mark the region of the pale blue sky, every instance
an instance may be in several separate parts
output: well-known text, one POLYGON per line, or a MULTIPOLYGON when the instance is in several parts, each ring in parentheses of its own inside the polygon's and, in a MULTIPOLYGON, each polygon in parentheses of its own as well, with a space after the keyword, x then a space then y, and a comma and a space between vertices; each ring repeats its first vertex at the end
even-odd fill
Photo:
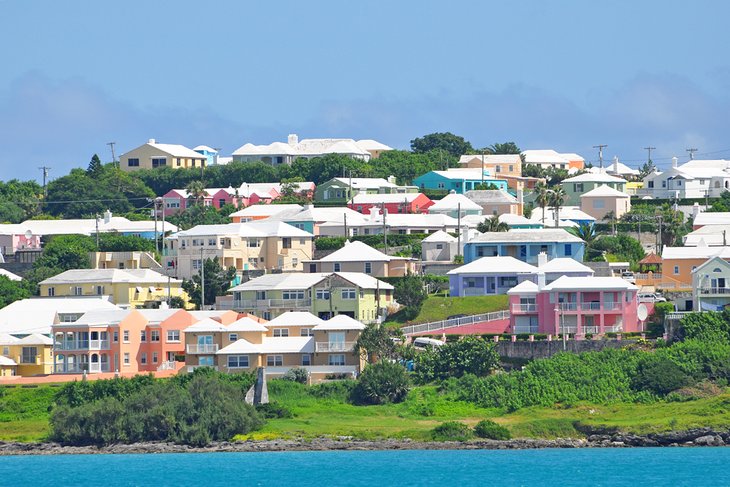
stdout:
POLYGON ((702 157, 730 158, 730 46, 725 35, 730 3, 718 1, 545 1, 258 1, 78 1, 0 0, 0 60, 0 179, 40 177, 36 166, 49 165, 55 178, 76 166, 85 166, 93 153, 112 159, 105 142, 116 141, 117 155, 154 138, 161 142, 220 147, 228 154, 246 142, 268 143, 288 136, 374 138, 397 148, 408 148, 411 139, 437 130, 461 134, 478 147, 512 139, 524 149, 552 148, 597 159, 593 144, 606 143, 605 158, 616 156, 633 167, 646 158, 645 145, 656 146, 655 160, 665 166, 674 154, 686 160, 686 147, 697 147, 702 157))

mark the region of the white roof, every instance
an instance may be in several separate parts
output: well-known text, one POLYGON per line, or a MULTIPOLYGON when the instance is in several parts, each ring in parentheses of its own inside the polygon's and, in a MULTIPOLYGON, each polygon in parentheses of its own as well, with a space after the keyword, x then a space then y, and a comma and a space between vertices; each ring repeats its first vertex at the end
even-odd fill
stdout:
MULTIPOLYGON (((100 282, 105 283, 157 284, 163 283, 167 286, 168 276, 162 274, 150 269, 70 269, 50 278, 46 279, 40 283, 49 285, 58 284, 69 284, 92 283, 100 282)), ((178 279, 171 279, 175 283, 181 283, 182 281, 178 279)))
POLYGON ((229 290, 230 291, 273 290, 287 290, 308 289, 323 281, 330 276, 338 276, 359 287, 367 289, 388 289, 392 290, 393 286, 364 273, 346 272, 336 272, 334 273, 290 273, 268 274, 252 279, 229 290))
POLYGON ((185 333, 202 332, 227 332, 228 328, 220 323, 221 322, 216 321, 211 318, 205 318, 188 327, 184 331, 185 333))
POLYGON ((538 268, 541 271, 545 273, 559 273, 563 272, 568 273, 575 273, 579 272, 584 273, 594 274, 594 270, 586 266, 574 259, 567 257, 561 258, 554 258, 538 268))
POLYGON ((458 162, 461 165, 467 164, 476 158, 481 162, 483 157, 484 164, 521 164, 521 158, 519 154, 469 154, 465 155, 461 155, 458 162))
POLYGON ((474 274, 531 274, 535 273, 539 270, 531 265, 510 256, 493 256, 491 257, 483 257, 452 270, 447 273, 449 275, 474 274))
POLYGON ((521 225, 533 225, 537 223, 523 216, 509 213, 506 213, 499 215, 499 221, 506 224, 510 226, 521 225))
POLYGON ((54 325, 54 329, 57 326, 69 326, 86 325, 90 326, 101 325, 109 325, 118 324, 136 310, 124 309, 95 309, 84 313, 75 323, 61 323, 58 325, 54 325))
POLYGON ((160 308, 158 309, 137 309, 138 312, 144 316, 148 323, 153 324, 158 324, 168 319, 173 315, 183 310, 175 308, 160 308))
POLYGON ((664 247, 662 253, 662 259, 708 259, 712 257, 717 256, 724 258, 730 258, 730 247, 726 246, 715 246, 700 245, 692 247, 664 247))
POLYGON ((304 312, 288 311, 278 316, 265 324, 269 328, 291 326, 315 326, 324 323, 323 320, 309 312, 304 312))
POLYGON ((481 206, 462 194, 455 193, 451 193, 440 200, 436 200, 433 205, 429 208, 429 212, 449 210, 456 210, 460 208, 462 211, 473 210, 482 210, 481 206))
MULTIPOLYGON (((16 225, 0 225, 0 234, 24 234, 29 231, 32 235, 56 235, 73 234, 90 235, 96 233, 97 223, 96 219, 67 219, 63 220, 28 220, 16 225)), ((98 222, 99 233, 113 232, 126 233, 141 233, 154 231, 156 222, 147 220, 141 221, 131 221, 123 217, 112 216, 107 222, 102 216, 98 222)), ((165 221, 165 231, 177 231, 178 227, 165 221)), ((162 224, 158 221, 157 228, 159 232, 162 228, 162 224)))
POLYGON ((4 269, 0 269, 0 276, 4 276, 8 278, 9 280, 14 281, 21 281, 22 279, 21 277, 11 272, 4 269))
POLYGON ((346 186, 350 186, 354 189, 377 189, 385 187, 390 188, 394 188, 398 186, 382 178, 359 178, 337 177, 332 179, 346 186))
POLYGON ((385 254, 362 242, 358 241, 346 241, 343 247, 319 260, 322 262, 358 262, 363 261, 388 262, 394 259, 403 259, 401 258, 395 258, 385 254))
POLYGON ((331 318, 322 324, 315 326, 314 330, 318 331, 329 330, 363 330, 367 326, 353 318, 343 314, 339 314, 331 318))
POLYGON ((385 194, 356 194, 348 204, 365 204, 388 203, 393 203, 412 202, 423 194, 419 193, 387 193, 385 194))
POLYGON ((280 213, 272 217, 272 219, 289 222, 303 222, 326 223, 343 223, 346 217, 349 225, 351 225, 363 223, 367 221, 366 216, 348 207, 315 207, 308 205, 300 210, 294 210, 280 213))
POLYGON ((641 174, 638 170, 630 168, 630 167, 618 161, 618 159, 616 159, 606 168, 606 172, 617 175, 633 175, 635 176, 641 174))
POLYGON ((576 277, 562 276, 543 288, 544 291, 577 290, 638 290, 637 286, 628 282, 628 281, 618 277, 576 277))
POLYGON ((15 366, 17 365, 15 361, 7 357, 0 355, 0 366, 15 366))
POLYGON ((254 331, 259 332, 265 332, 269 329, 261 323, 247 316, 246 316, 226 326, 229 332, 250 332, 254 331))
POLYGON ((243 354, 277 354, 300 353, 314 353, 314 337, 262 337, 262 344, 254 344, 244 339, 240 339, 233 343, 219 350, 216 354, 220 355, 243 354))
POLYGON ((545 228, 543 229, 512 229, 507 232, 488 232, 479 234, 468 243, 477 242, 574 242, 578 243, 583 241, 574 235, 560 228, 545 228))
POLYGON ((257 204, 255 205, 251 205, 243 209, 237 211, 229 215, 231 217, 259 217, 264 216, 269 217, 284 212, 293 210, 300 211, 303 207, 297 204, 257 204))
POLYGON ((539 291, 538 285, 529 280, 525 280, 516 286, 507 291, 507 295, 518 295, 531 294, 535 294, 539 291))
POLYGON ((627 181, 623 179, 618 177, 612 176, 606 173, 584 173, 577 176, 571 177, 563 180, 561 184, 564 183, 594 182, 613 183, 626 183, 627 181))
MULTIPOLYGON (((560 208, 559 215, 560 220, 573 220, 594 222, 595 218, 584 212, 577 206, 565 206, 560 208)), ((537 208, 533 209, 530 219, 532 222, 541 223, 546 226, 554 226, 554 208, 546 207, 545 210, 545 221, 542 220, 542 208, 537 208)))
POLYGON ((730 244, 730 222, 727 224, 722 224, 716 225, 712 224, 703 226, 702 227, 687 234, 684 238, 684 246, 698 246, 702 241, 704 245, 717 246, 726 245, 730 244))
POLYGON ((7 333, 0 333, 0 345, 9 345, 17 343, 19 340, 18 338, 11 335, 7 333))
POLYGON ((471 190, 466 192, 465 195, 468 199, 480 205, 501 203, 508 204, 515 204, 519 202, 516 198, 506 191, 500 189, 498 190, 471 190))
POLYGON ((393 148, 372 139, 362 139, 355 142, 361 148, 368 151, 384 151, 393 150, 393 148))
POLYGON ((694 218, 693 223, 694 226, 717 225, 730 225, 730 212, 701 212, 694 218))
POLYGON ((304 231, 286 223, 269 218, 261 220, 253 221, 242 223, 233 223, 217 225, 198 225, 188 230, 182 231, 175 234, 177 238, 185 237, 206 236, 215 236, 232 235, 244 237, 267 237, 271 236, 282 237, 291 237, 295 238, 314 237, 311 233, 304 231))
POLYGON ((27 334, 32 333, 49 334, 57 314, 64 315, 74 314, 81 315, 93 309, 121 310, 122 309, 105 299, 96 297, 44 297, 40 298, 25 299, 13 302, 0 310, 0 332, 11 334, 27 334))
POLYGON ((586 197, 615 197, 630 198, 630 195, 610 187, 604 184, 603 184, 585 193, 580 196, 581 198, 586 197))
POLYGON ((198 159, 202 157, 202 155, 182 145, 176 144, 165 144, 153 142, 152 141, 145 144, 167 153, 175 157, 194 158, 198 159))
POLYGON ((486 168, 483 172, 481 168, 451 168, 453 169, 441 170, 435 170, 431 172, 447 179, 462 180, 479 180, 483 178, 487 180, 491 179, 491 173, 486 168))
POLYGON ((422 242, 457 242, 457 238, 442 230, 438 230, 422 240, 422 242))
MULTIPOLYGON (((389 214, 386 217, 386 225, 389 227, 406 227, 427 229, 428 228, 442 229, 447 228, 456 228, 458 225, 458 220, 448 215, 442 214, 426 214, 422 213, 406 214, 389 214)), ((382 215, 378 215, 372 222, 380 222, 382 225, 382 215)))
POLYGON ((194 146, 193 151, 204 151, 212 153, 216 153, 219 152, 215 149, 205 145, 199 145, 195 147, 194 146))
POLYGON ((306 156, 310 157, 331 153, 337 153, 369 157, 369 150, 392 150, 391 148, 374 140, 366 139, 357 142, 353 139, 341 138, 337 139, 333 138, 326 139, 303 139, 293 144, 281 142, 276 142, 266 145, 254 145, 250 143, 245 144, 234 151, 233 156, 281 155, 306 156))
POLYGON ((48 336, 36 333, 33 333, 23 338, 18 340, 15 344, 20 345, 53 345, 54 341, 48 336))
POLYGON ((549 149, 545 150, 523 150, 522 153, 526 164, 567 164, 570 160, 564 156, 553 150, 549 149))

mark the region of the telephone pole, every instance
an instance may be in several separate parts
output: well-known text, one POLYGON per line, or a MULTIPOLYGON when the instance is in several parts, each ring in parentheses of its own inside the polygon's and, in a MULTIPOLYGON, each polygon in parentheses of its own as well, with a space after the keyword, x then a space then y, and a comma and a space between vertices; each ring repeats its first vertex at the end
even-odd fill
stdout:
POLYGON ((106 145, 110 146, 112 157, 112 163, 116 165, 116 161, 115 152, 114 148, 115 142, 108 142, 106 145))
POLYGON ((651 151, 656 149, 656 147, 647 146, 649 147, 647 147, 642 148, 648 151, 648 158, 647 162, 650 163, 652 162, 651 155, 651 151))
POLYGON ((593 148, 597 148, 599 151, 599 160, 600 168, 603 169, 603 149, 607 147, 607 144, 601 144, 593 146, 593 148))
POLYGON ((694 152, 696 152, 699 150, 696 148, 689 148, 685 150, 690 153, 689 154, 690 160, 693 160, 694 158, 694 152))
POLYGON ((43 183, 43 192, 44 198, 47 197, 47 190, 46 192, 48 174, 52 167, 44 166, 37 168, 42 171, 43 183))

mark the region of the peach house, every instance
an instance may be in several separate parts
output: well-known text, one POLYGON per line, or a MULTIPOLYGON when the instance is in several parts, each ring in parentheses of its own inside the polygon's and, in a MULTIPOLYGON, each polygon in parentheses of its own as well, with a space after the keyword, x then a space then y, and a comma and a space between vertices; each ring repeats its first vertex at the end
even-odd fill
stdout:
POLYGON ((528 281, 523 282, 508 291, 510 307, 510 326, 513 333, 575 334, 579 338, 587 333, 596 334, 603 334, 607 332, 631 332, 642 331, 637 315, 637 287, 624 279, 612 277, 561 277, 546 286, 544 275, 538 274, 538 284, 528 281))
POLYGON ((580 209, 597 220, 603 220, 607 214, 612 213, 617 220, 631 209, 630 195, 603 184, 581 195, 580 196, 580 209))
POLYGON ((435 203, 422 193, 404 193, 402 194, 359 194, 354 196, 348 203, 348 207, 362 214, 370 214, 370 208, 384 208, 389 213, 396 214, 401 213, 405 214, 422 213, 428 213, 428 208, 435 203))

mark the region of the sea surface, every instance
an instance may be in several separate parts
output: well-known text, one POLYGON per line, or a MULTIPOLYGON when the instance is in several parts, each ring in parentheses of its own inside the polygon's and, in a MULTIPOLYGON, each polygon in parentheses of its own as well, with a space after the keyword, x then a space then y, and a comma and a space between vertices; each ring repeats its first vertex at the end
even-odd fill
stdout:
POLYGON ((730 448, 714 448, 545 449, 536 450, 358 451, 164 454, 28 456, 0 457, 0 486, 78 486, 97 485, 212 486, 290 485, 403 486, 439 485, 560 486, 730 486, 730 448))

